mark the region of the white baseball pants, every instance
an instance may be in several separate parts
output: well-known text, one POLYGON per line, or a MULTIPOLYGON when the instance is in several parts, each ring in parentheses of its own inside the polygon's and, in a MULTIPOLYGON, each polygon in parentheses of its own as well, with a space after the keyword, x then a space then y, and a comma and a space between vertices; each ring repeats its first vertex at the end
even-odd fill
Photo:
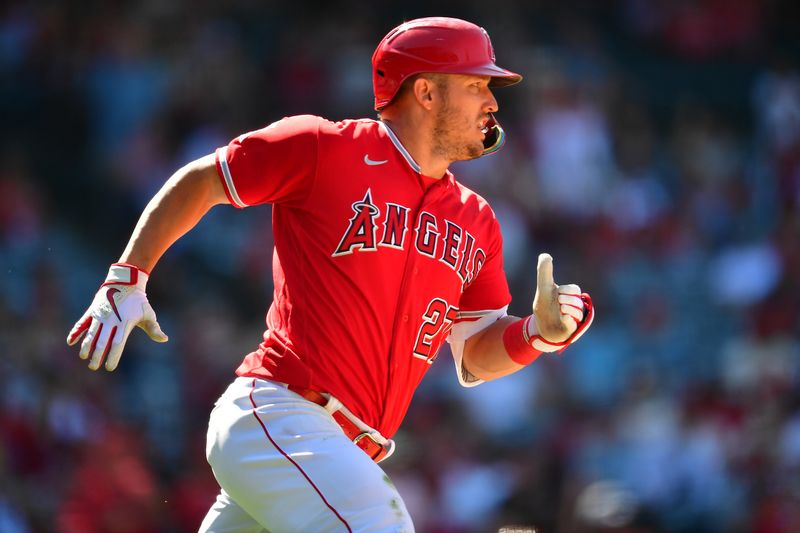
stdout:
POLYGON ((285 385, 261 379, 238 377, 217 402, 210 416, 206 450, 207 458, 222 490, 200 526, 200 532, 299 533, 350 532, 412 533, 414 528, 402 498, 381 468, 350 441, 325 409, 288 390, 285 385))

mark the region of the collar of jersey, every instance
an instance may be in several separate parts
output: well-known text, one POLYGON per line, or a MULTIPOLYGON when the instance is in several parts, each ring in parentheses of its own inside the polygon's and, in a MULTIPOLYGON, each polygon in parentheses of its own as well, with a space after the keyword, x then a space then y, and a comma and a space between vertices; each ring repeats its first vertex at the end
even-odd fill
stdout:
MULTIPOLYGON (((419 174, 422 174, 421 169, 419 165, 405 148, 390 127, 384 122, 379 120, 378 123, 380 127, 384 129, 393 144, 414 171, 419 174)), ((453 177, 449 169, 445 171, 445 175, 442 179, 448 182, 452 180, 453 177)))
POLYGON ((419 165, 405 148, 395 134, 387 124, 382 121, 378 121, 379 126, 384 129, 391 141, 407 162, 416 173, 421 173, 421 168, 419 165))
POLYGON ((397 150, 405 159, 408 164, 417 174, 421 174, 422 171, 419 165, 409 153, 394 133, 388 124, 379 119, 378 124, 386 133, 394 146, 397 150))

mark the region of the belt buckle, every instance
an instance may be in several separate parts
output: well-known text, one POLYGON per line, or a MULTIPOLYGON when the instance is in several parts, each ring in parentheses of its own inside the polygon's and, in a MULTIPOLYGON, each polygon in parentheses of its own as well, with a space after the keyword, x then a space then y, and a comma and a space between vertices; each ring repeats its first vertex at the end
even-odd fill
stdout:
POLYGON ((378 462, 386 455, 387 451, 384 445, 379 442, 372 433, 368 432, 362 432, 353 439, 353 443, 360 448, 366 452, 366 448, 359 446, 359 442, 365 438, 367 438, 378 447, 378 451, 375 455, 370 457, 376 462, 378 462))

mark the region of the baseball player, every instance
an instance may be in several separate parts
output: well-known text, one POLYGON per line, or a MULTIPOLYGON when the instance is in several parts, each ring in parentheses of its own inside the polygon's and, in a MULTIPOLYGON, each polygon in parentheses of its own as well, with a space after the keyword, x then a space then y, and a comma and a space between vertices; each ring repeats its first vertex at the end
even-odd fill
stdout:
POLYGON ((67 336, 70 346, 82 340, 79 354, 93 369, 115 370, 131 328, 139 325, 154 341, 166 342, 146 295, 146 283, 161 254, 218 203, 242 207, 273 203, 274 259, 274 298, 267 313, 263 340, 236 370, 237 377, 217 402, 210 416, 206 453, 221 490, 199 530, 211 532, 411 532, 414 526, 399 494, 377 463, 393 453, 392 436, 400 425, 415 390, 445 341, 449 342, 460 383, 469 387, 518 371, 546 352, 559 352, 578 339, 593 321, 592 300, 575 285, 555 285, 550 255, 541 254, 532 315, 521 318, 506 315, 510 296, 503 269, 501 233, 495 214, 483 198, 458 182, 448 168, 451 163, 493 153, 504 143, 504 132, 492 115, 499 108, 491 89, 518 83, 522 76, 497 66, 489 35, 480 27, 459 19, 435 17, 409 21, 393 29, 380 41, 372 59, 375 106, 380 118, 332 122, 316 116, 292 116, 233 139, 229 144, 177 171, 147 205, 118 263, 114 263, 86 313, 67 336))

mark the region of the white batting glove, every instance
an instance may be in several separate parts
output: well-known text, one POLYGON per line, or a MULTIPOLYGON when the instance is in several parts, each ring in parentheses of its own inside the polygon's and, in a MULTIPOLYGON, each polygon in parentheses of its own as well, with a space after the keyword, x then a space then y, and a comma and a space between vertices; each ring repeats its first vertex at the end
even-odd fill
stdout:
POLYGON ((582 293, 578 285, 572 284, 560 286, 554 283, 552 257, 544 253, 539 256, 537 268, 537 289, 533 305, 533 314, 527 322, 523 331, 527 342, 536 349, 542 352, 560 352, 579 339, 592 324, 594 317, 594 306, 588 293, 582 293))
POLYGON ((72 347, 85 334, 79 353, 80 359, 90 359, 88 367, 92 370, 98 370, 105 361, 105 370, 112 371, 116 369, 129 334, 136 325, 144 330, 151 339, 157 342, 165 342, 169 339, 163 332, 157 322, 155 313, 148 301, 145 290, 149 275, 135 266, 123 263, 111 264, 107 278, 100 288, 90 306, 68 334, 66 343, 72 347))

